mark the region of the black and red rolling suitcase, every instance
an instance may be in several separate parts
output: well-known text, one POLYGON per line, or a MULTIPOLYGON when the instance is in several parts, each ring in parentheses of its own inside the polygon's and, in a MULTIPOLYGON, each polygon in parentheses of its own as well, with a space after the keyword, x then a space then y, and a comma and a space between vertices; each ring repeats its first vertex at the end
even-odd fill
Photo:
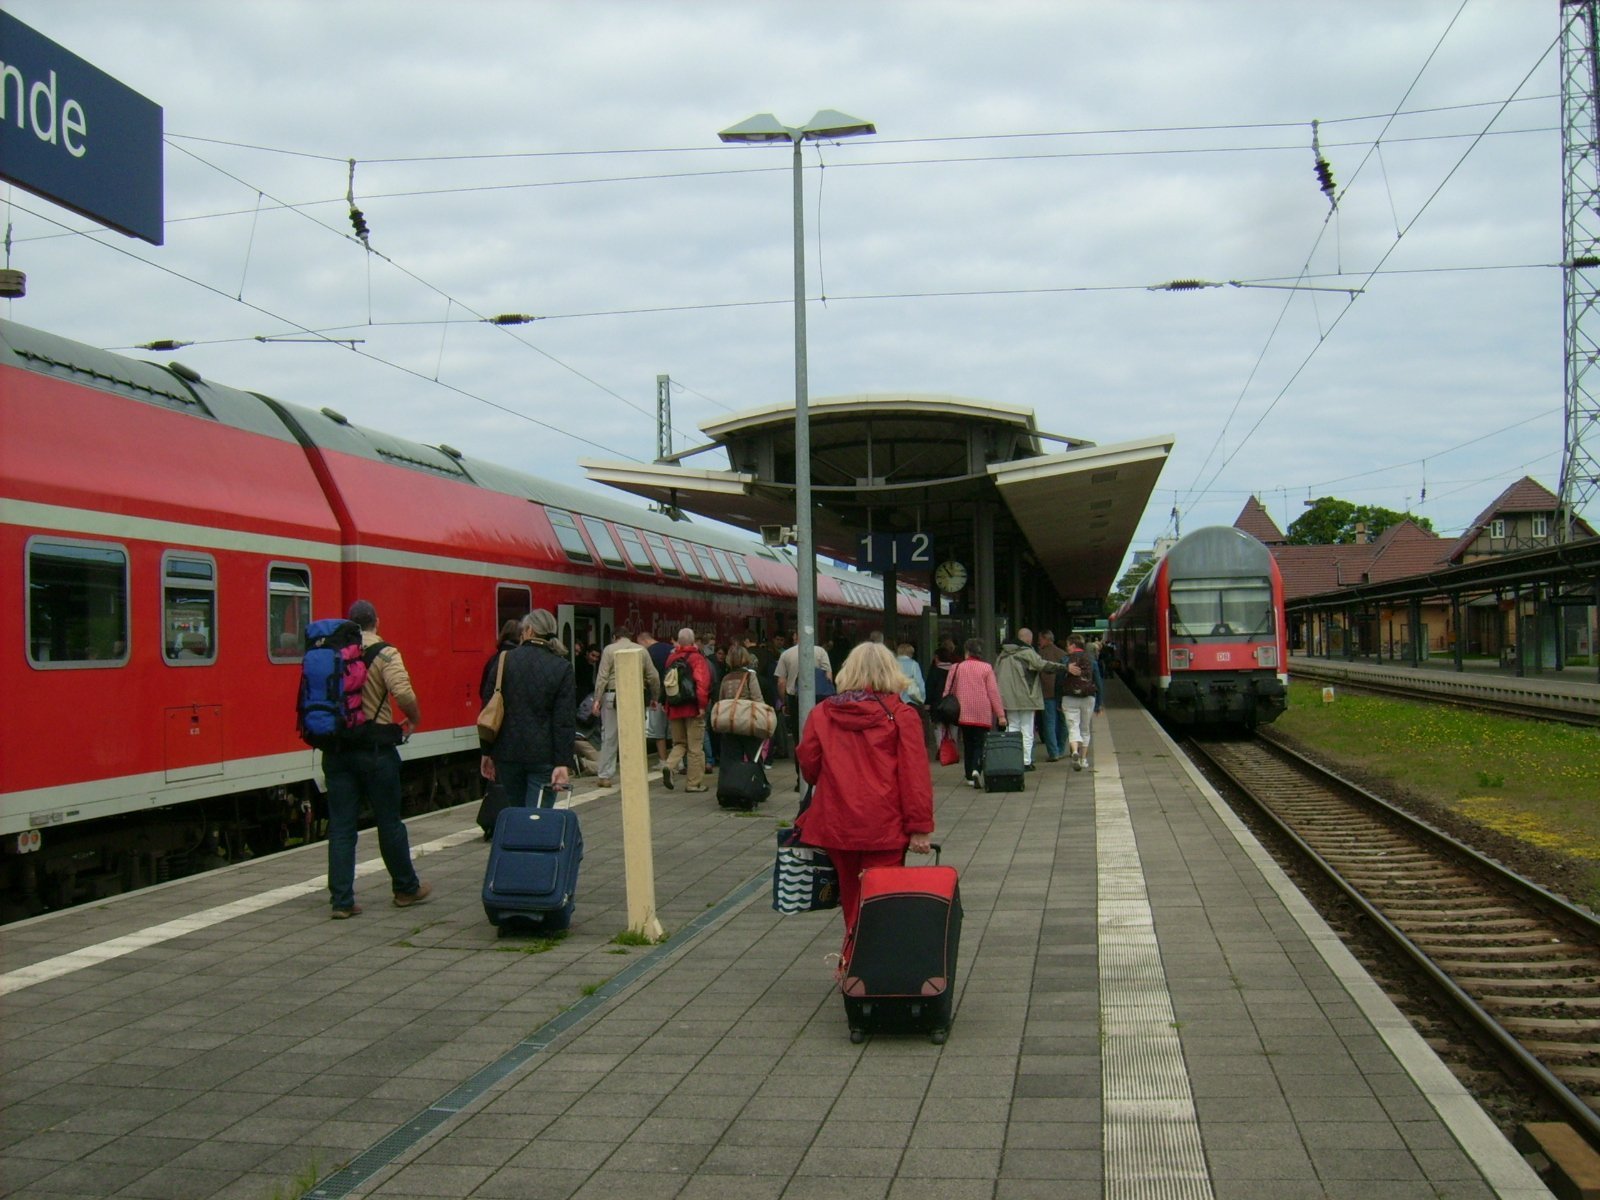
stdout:
POLYGON ((962 912, 958 874, 953 866, 871 867, 861 875, 861 908, 847 962, 843 963, 840 984, 852 1043, 861 1043, 869 1033, 926 1033, 936 1045, 945 1042, 951 1024, 962 912))

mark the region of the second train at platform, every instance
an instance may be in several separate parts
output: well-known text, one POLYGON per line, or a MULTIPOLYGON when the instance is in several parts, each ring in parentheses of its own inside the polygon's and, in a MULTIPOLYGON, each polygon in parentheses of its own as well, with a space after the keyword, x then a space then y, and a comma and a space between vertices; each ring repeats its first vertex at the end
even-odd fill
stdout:
POLYGON ((1281 576, 1270 550, 1257 539, 1235 528, 1216 526, 1199 529, 1178 540, 1141 581, 1133 595, 1110 619, 1108 635, 1115 643, 1125 679, 1159 716, 1178 724, 1251 727, 1273 721, 1287 706, 1288 659, 1281 576))

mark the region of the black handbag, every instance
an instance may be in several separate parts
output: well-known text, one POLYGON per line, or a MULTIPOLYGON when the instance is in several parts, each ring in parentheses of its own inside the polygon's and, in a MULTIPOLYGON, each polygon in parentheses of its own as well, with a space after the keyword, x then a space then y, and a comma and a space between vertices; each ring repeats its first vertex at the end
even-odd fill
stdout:
POLYGON ((959 698, 950 691, 958 667, 952 666, 946 673, 943 694, 933 709, 934 715, 939 722, 946 725, 958 725, 961 714, 961 706, 959 698))

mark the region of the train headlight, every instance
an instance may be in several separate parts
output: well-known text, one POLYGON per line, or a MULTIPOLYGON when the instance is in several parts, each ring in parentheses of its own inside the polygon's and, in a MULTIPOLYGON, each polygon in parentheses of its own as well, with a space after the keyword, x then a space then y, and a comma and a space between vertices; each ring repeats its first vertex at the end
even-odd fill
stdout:
POLYGON ((1268 668, 1275 668, 1278 662, 1277 647, 1273 645, 1264 645, 1256 647, 1255 654, 1256 660, 1260 666, 1268 668))
POLYGON ((1188 668, 1191 664, 1192 654, 1191 649, 1180 647, 1170 649, 1169 658, 1169 665, 1171 670, 1179 670, 1188 668))

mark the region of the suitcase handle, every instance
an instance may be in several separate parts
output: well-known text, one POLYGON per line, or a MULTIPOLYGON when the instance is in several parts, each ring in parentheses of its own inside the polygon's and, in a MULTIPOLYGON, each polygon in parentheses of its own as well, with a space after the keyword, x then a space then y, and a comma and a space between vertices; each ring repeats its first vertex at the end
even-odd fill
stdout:
MULTIPOLYGON (((934 861, 933 865, 939 865, 943 843, 931 842, 929 844, 934 856, 934 861)), ((909 852, 909 849, 902 857, 902 865, 905 865, 906 856, 909 852)))

